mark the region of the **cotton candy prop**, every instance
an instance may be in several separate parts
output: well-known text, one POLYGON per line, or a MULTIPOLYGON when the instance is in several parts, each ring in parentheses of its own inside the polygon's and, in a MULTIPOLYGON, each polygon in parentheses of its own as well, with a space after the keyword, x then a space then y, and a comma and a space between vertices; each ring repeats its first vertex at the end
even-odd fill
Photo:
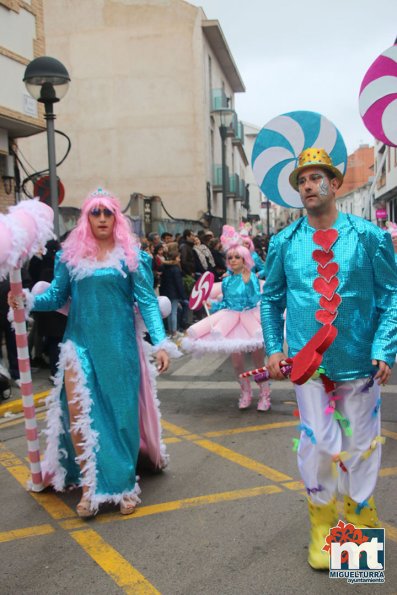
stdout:
MULTIPOLYGON (((9 208, 9 213, 0 217, 0 279, 10 276, 11 296, 19 298, 22 294, 21 267, 24 261, 29 259, 37 253, 44 253, 47 241, 54 238, 53 227, 53 213, 52 209, 37 199, 22 201, 16 205, 9 208)), ((44 488, 42 479, 39 444, 35 411, 28 345, 28 341, 23 300, 19 299, 19 306, 14 311, 14 324, 17 348, 18 364, 20 375, 22 400, 25 422, 25 432, 28 448, 28 456, 31 473, 31 481, 29 486, 32 491, 39 492, 44 488)))

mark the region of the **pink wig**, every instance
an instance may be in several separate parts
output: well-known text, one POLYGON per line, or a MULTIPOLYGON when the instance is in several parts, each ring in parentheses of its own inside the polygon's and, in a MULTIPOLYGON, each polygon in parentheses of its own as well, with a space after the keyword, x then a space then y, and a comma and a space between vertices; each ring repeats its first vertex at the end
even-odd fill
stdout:
POLYGON ((226 258, 230 251, 231 252, 235 252, 241 256, 247 268, 250 270, 253 268, 254 264, 250 251, 245 247, 239 244, 236 244, 231 246, 227 249, 226 256, 226 258))
POLYGON ((96 259, 98 252, 98 244, 92 232, 88 216, 92 209, 100 207, 110 209, 114 214, 114 218, 113 238, 117 247, 121 247, 125 255, 125 263, 130 271, 134 271, 138 268, 139 252, 139 242, 132 232, 127 218, 122 214, 120 204, 117 198, 110 193, 98 187, 97 190, 88 195, 82 206, 81 214, 76 227, 71 232, 61 247, 63 248, 62 260, 68 263, 74 268, 82 258, 87 258, 96 259))
POLYGON ((254 245, 252 240, 250 236, 248 235, 246 235, 240 234, 241 240, 244 245, 245 242, 248 243, 248 248, 251 253, 254 252, 254 245))

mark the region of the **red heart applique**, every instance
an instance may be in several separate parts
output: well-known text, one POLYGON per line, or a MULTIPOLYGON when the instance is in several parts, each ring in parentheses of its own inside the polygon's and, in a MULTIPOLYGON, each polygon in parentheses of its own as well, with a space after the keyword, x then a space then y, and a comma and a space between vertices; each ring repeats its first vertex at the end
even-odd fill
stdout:
POLYGON ((323 296, 320 298, 319 303, 321 307, 331 313, 335 313, 337 310, 342 300, 342 299, 338 293, 335 293, 332 297, 332 298, 328 300, 323 296))
POLYGON ((331 262, 324 266, 324 267, 319 265, 317 268, 317 272, 318 272, 320 276, 329 281, 334 277, 335 277, 339 270, 339 265, 335 262, 331 262))
POLYGON ((315 316, 316 320, 322 324, 332 324, 337 316, 337 312, 332 313, 325 310, 320 309, 316 311, 315 316))
POLYGON ((315 261, 322 267, 324 267, 331 261, 334 256, 334 254, 332 250, 331 250, 327 252, 318 249, 313 251, 312 256, 315 261))
POLYGON ((313 235, 313 241, 317 244, 321 246, 327 253, 338 238, 338 231, 332 228, 327 230, 317 230, 313 235))
POLYGON ((323 296, 330 300, 334 294, 339 284, 337 277, 333 277, 329 282, 324 279, 319 277, 314 280, 313 284, 313 288, 319 293, 323 296))

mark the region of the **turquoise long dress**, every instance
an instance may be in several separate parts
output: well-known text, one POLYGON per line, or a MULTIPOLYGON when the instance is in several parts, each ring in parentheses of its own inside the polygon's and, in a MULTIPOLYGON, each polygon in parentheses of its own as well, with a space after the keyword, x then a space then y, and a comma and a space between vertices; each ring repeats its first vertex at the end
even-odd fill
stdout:
POLYGON ((55 387, 50 396, 47 420, 47 445, 43 462, 44 480, 59 491, 70 485, 86 485, 94 508, 106 501, 118 503, 125 494, 138 500, 139 489, 135 472, 139 448, 138 394, 140 377, 140 369, 136 338, 134 302, 136 302, 154 345, 167 347, 166 337, 157 299, 153 291, 150 263, 142 252, 136 272, 130 272, 123 262, 121 250, 117 247, 105 262, 83 262, 74 270, 57 255, 54 280, 48 290, 34 299, 33 311, 57 310, 71 298, 66 332, 63 339, 55 387), (70 435, 70 423, 64 383, 64 369, 73 369, 76 385, 76 397, 82 412, 77 424, 83 438, 83 454, 77 459, 70 435), (84 467, 84 476, 80 472, 79 459, 84 467))

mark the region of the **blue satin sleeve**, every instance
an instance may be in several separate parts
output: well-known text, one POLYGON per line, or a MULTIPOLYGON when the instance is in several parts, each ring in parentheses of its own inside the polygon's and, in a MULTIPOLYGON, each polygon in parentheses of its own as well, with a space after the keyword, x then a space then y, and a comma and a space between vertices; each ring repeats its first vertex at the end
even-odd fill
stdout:
POLYGON ((54 278, 49 288, 43 293, 35 297, 32 309, 34 311, 52 311, 61 308, 67 301, 71 292, 71 285, 69 271, 67 265, 60 260, 61 252, 58 252, 55 257, 54 270, 54 278))
POLYGON ((375 254, 373 263, 375 294, 376 309, 379 315, 379 321, 372 345, 371 358, 384 361, 391 367, 394 363, 395 355, 397 351, 397 271, 394 252, 390 234, 385 233, 379 244, 378 248, 375 254))
POLYGON ((254 261, 255 269, 256 274, 257 272, 257 277, 262 280, 265 279, 265 261, 262 260, 255 250, 252 254, 252 257, 254 261))
POLYGON ((265 273, 266 281, 263 288, 261 303, 261 321, 263 332, 266 351, 269 356, 274 353, 283 352, 283 346, 284 340, 283 336, 284 322, 283 315, 286 305, 286 293, 287 289, 286 278, 282 261, 278 252, 276 238, 275 236, 270 242, 265 265, 265 273))
POLYGON ((132 273, 134 298, 138 304, 139 310, 149 333, 152 343, 156 345, 166 338, 166 335, 163 322, 159 308, 157 297, 153 289, 153 276, 150 257, 142 256, 142 251, 140 254, 138 270, 132 273))

